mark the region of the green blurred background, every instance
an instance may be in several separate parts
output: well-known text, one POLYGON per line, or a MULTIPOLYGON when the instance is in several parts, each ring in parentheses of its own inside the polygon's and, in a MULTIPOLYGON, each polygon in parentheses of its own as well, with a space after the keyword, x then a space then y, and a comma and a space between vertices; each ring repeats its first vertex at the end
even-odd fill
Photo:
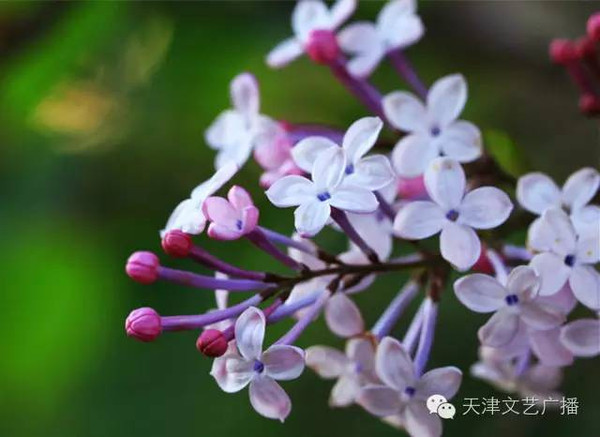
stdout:
MULTIPOLYGON (((213 154, 203 143, 203 130, 228 103, 228 82, 237 73, 248 69, 259 77, 264 113, 291 121, 324 122, 343 127, 366 112, 325 70, 301 59, 282 71, 270 71, 262 60, 271 47, 290 34, 289 17, 293 2, 1 2, 0 7, 0 254, 0 436, 155 436, 188 435, 335 436, 393 435, 397 432, 355 408, 331 411, 326 404, 331 385, 307 371, 301 379, 284 385, 295 405, 286 425, 263 419, 252 412, 245 391, 234 396, 222 393, 208 374, 211 363, 194 350, 195 333, 166 334, 153 344, 141 344, 124 336, 123 320, 134 307, 149 305, 166 315, 200 312, 213 306, 212 293, 161 284, 146 288, 131 281, 123 273, 124 260, 135 249, 159 250, 158 232, 174 206, 211 173, 213 154)), ((598 125, 577 114, 577 94, 564 72, 547 60, 547 44, 553 36, 575 37, 583 32, 586 18, 600 2, 421 2, 420 9, 428 30, 425 39, 408 53, 427 82, 458 70, 467 76, 471 94, 465 117, 488 129, 504 130, 520 146, 535 167, 561 179, 582 165, 598 165, 598 125)), ((581 401, 579 416, 507 417, 461 417, 445 423, 446 435, 533 436, 598 435, 598 361, 580 360, 567 374, 563 392, 581 401)), ((476 329, 484 319, 463 309, 448 292, 442 302, 440 327, 433 355, 433 365, 456 364, 464 370, 476 359, 476 329)), ((249 164, 237 180, 250 187, 262 208, 261 223, 284 232, 291 232, 292 214, 269 207, 255 182, 260 172, 256 164, 249 164)), ((401 276, 389 276, 357 299, 371 324, 403 282, 401 276)), ((203 238, 201 242, 232 262, 257 270, 273 263, 241 243, 215 245, 203 238)), ((301 347, 317 343, 341 345, 318 322, 300 340, 301 347)), ((466 378, 458 397, 502 396, 488 385, 466 378)), ((373 79, 384 93, 404 86, 386 64, 373 79)), ((358 18, 374 18, 381 2, 361 2, 358 18)), ((343 249, 340 236, 330 232, 324 239, 331 248, 343 249)), ((196 268, 185 262, 170 261, 173 266, 196 268)), ((287 326, 277 326, 270 335, 279 335, 287 326)))

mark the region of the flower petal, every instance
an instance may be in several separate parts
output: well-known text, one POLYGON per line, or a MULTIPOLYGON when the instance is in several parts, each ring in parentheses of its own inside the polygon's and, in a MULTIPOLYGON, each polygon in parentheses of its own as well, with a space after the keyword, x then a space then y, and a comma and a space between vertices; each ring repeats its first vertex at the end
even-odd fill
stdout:
POLYGON ((236 343, 241 355, 248 360, 252 360, 259 359, 261 355, 263 342, 265 333, 265 327, 266 321, 262 311, 254 307, 250 307, 241 314, 236 321, 235 326, 235 335, 236 343))
POLYGON ((460 211, 459 221, 476 229, 489 229, 494 228, 505 222, 509 216, 513 208, 512 202, 506 193, 494 187, 480 187, 466 194, 460 207, 460 211))
POLYGON ((378 208, 379 204, 375 195, 368 189, 352 185, 343 185, 336 188, 331 194, 330 202, 332 206, 345 211, 357 213, 369 213, 373 212, 378 208))
POLYGON ((305 0, 297 3, 292 14, 292 28, 296 36, 304 43, 308 40, 309 35, 312 30, 319 29, 330 30, 330 16, 327 7, 322 1, 316 0, 305 0))
POLYGON ((221 149, 225 147, 234 145, 237 140, 246 132, 244 117, 240 115, 237 111, 227 110, 219 114, 217 117, 205 132, 205 141, 212 149, 221 149))
POLYGON ((546 209, 560 205, 560 200, 561 194, 560 190, 553 180, 543 173, 536 172, 527 174, 519 178, 517 185, 517 189, 516 193, 517 199, 520 205, 527 210, 535 214, 542 214, 546 209))
POLYGON ((344 136, 342 145, 346 152, 347 159, 349 163, 357 163, 359 159, 363 157, 374 145, 383 126, 383 121, 378 117, 363 117, 355 122, 349 127, 344 136))
POLYGON ((448 125, 455 120, 462 111, 465 105, 467 98, 467 85, 463 76, 459 74, 454 74, 442 78, 436 81, 430 89, 427 98, 427 105, 428 113, 432 120, 439 124, 440 128, 448 125))
POLYGON ((355 165, 353 173, 349 175, 344 179, 344 183, 368 189, 373 191, 381 189, 387 186, 395 180, 395 173, 392 168, 388 158, 382 155, 371 155, 358 161, 355 165))
POLYGON ((299 41, 295 38, 290 38, 281 42, 270 51, 266 59, 266 63, 272 68, 280 68, 286 65, 303 54, 303 48, 299 41))
POLYGON ((331 210, 330 205, 326 202, 322 202, 316 199, 300 205, 294 212, 295 220, 295 227, 299 234, 304 237, 310 237, 315 235, 320 232, 327 222, 330 216, 331 210))
POLYGON ((519 317, 515 312, 508 309, 500 309, 489 319, 487 323, 480 328, 478 332, 478 337, 483 345, 496 348, 504 346, 513 340, 517 333, 519 328, 519 317))
POLYGON ((210 197, 204 201, 202 209, 204 214, 208 220, 226 227, 235 228, 237 221, 241 219, 241 213, 235 209, 231 203, 222 197, 210 197))
POLYGON ((349 339, 346 344, 346 356, 360 369, 360 373, 364 375, 369 375, 374 371, 376 350, 372 341, 363 337, 359 337, 357 338, 349 339))
POLYGON ((296 164, 303 170, 308 173, 311 173, 315 162, 318 156, 326 150, 333 147, 339 147, 337 144, 325 137, 312 136, 299 141, 292 149, 292 156, 296 164))
POLYGON ((221 389, 227 393, 234 393, 243 389, 251 381, 253 374, 252 363, 242 359, 236 355, 227 355, 214 359, 210 374, 215 380, 221 389), (230 363, 228 367, 228 362, 230 363))
POLYGON ((353 301, 342 292, 333 295, 327 302, 325 308, 325 320, 330 330, 336 335, 343 338, 351 337, 360 334, 364 331, 364 322, 359 309, 353 301))
POLYGON ((227 196, 229 201, 233 207, 240 211, 249 206, 254 206, 252 199, 249 193, 245 189, 237 185, 233 185, 229 191, 227 196))
POLYGON ((529 265, 533 268, 538 275, 541 282, 539 292, 540 296, 550 296, 558 292, 566 283, 571 273, 571 269, 564 264, 564 260, 556 254, 550 253, 542 253, 537 255, 531 260, 529 265))
POLYGON ((230 88, 232 106, 238 111, 245 114, 247 116, 252 116, 259 113, 260 100, 258 84, 255 77, 249 73, 242 73, 235 77, 231 83, 230 88))
POLYGON ((539 291, 541 281, 535 270, 527 266, 518 266, 511 271, 507 281, 507 289, 510 295, 512 294, 529 299, 536 297, 539 291))
POLYGON ((600 320, 596 319, 580 319, 569 323, 562 328, 561 336, 561 340, 566 347, 576 355, 582 357, 591 357, 600 355, 600 320))
POLYGON ((286 207, 299 205, 303 203, 311 201, 315 199, 316 193, 314 185, 311 181, 304 177, 296 175, 290 175, 277 180, 266 192, 267 197, 275 206, 282 207, 286 207))
POLYGON ((331 379, 340 377, 344 371, 348 362, 348 360, 345 354, 338 350, 327 346, 311 346, 305 350, 305 357, 306 365, 314 371, 321 377, 325 379, 331 379))
POLYGON ((385 53, 380 46, 375 46, 364 54, 355 55, 347 61, 346 68, 353 77, 360 78, 365 78, 371 75, 377 66, 385 56, 385 53))
POLYGON ((429 201, 414 201, 401 208, 396 216, 394 222, 394 232, 402 238, 409 239, 422 239, 427 238, 440 232, 445 222, 444 214, 438 205, 429 201))
POLYGON ((347 374, 341 376, 334 386, 330 395, 329 402, 329 406, 334 407, 345 407, 351 405, 355 400, 361 391, 361 387, 357 378, 351 374, 347 374))
POLYGON ((600 221, 600 207, 596 205, 588 205, 571 212, 571 219, 577 234, 581 237, 588 237, 590 236, 597 237, 600 232, 598 224, 600 221))
POLYGON ((461 166, 457 161, 447 158, 435 158, 429 165, 424 174, 424 180, 427 191, 431 198, 434 201, 443 208, 450 210, 459 207, 465 193, 466 180, 464 171, 461 166))
POLYGON ((224 241, 230 241, 238 239, 242 237, 243 233, 242 231, 236 228, 230 226, 226 226, 216 223, 211 223, 207 231, 208 236, 213 239, 224 241))
POLYGON ((439 368, 428 371, 422 376, 416 388, 416 395, 418 399, 425 400, 430 396, 436 394, 444 396, 448 400, 452 398, 458 392, 462 379, 462 372, 456 367, 449 366, 447 367, 439 368))
POLYGON ((312 173, 312 180, 317 188, 324 191, 331 190, 339 185, 343 177, 347 163, 345 151, 339 147, 334 148, 328 148, 318 155, 313 166, 312 173))
POLYGON ((596 169, 589 167, 583 168, 571 175, 564 184, 562 192, 562 202, 566 205, 568 205, 571 210, 575 210, 586 205, 594 196, 600 186, 600 173, 596 169))
POLYGON ((357 4, 357 0, 338 0, 331 6, 330 15, 330 23, 331 29, 336 29, 352 15, 356 8, 357 4))
POLYGON ((218 169, 210 178, 193 189, 190 196, 191 199, 202 201, 215 193, 222 187, 238 172, 239 168, 236 162, 230 161, 218 169))
POLYGON ((410 93, 402 91, 396 91, 385 96, 382 101, 384 113, 387 118, 394 127, 406 132, 419 132, 423 133, 428 130, 427 115, 427 110, 421 101, 414 95, 410 93))
POLYGON ((469 227, 455 223, 448 223, 445 224, 440 235, 440 248, 442 257, 454 265, 458 271, 465 271, 472 267, 480 257, 481 249, 481 243, 475 231, 469 227))
POLYGON ((375 367, 377 375, 386 385, 400 392, 404 391, 407 386, 414 386, 416 380, 414 366, 409 354, 404 348, 399 341, 391 337, 384 337, 381 341, 377 349, 375 360, 375 367))
POLYGON ((261 415, 267 418, 273 419, 277 419, 283 422, 287 417, 291 411, 291 401, 289 397, 279 384, 272 379, 266 376, 258 376, 251 381, 249 389, 249 396, 252 407, 261 415))
POLYGON ((161 239, 165 234, 168 231, 177 229, 189 234, 200 234, 204 229, 207 221, 197 201, 193 199, 185 199, 184 201, 180 202, 171 214, 164 228, 161 232, 161 239))
MULTIPOLYGON (((531 347, 535 354, 541 362, 543 364, 547 366, 567 366, 572 364, 574 360, 572 352, 561 343, 560 338, 561 329, 557 327, 553 329, 542 331, 530 331, 530 341, 531 347)), ((600 342, 600 337, 598 341, 600 342)))
POLYGON ((562 209, 556 208, 552 208, 545 211, 535 226, 530 227, 529 242, 533 249, 543 251, 549 250, 559 255, 565 256, 575 253, 576 245, 576 233, 568 215, 562 209))
MULTIPOLYGON (((600 234, 592 236, 580 237, 577 244, 576 261, 580 264, 597 264, 600 260, 600 234)), ((597 225, 600 226, 600 221, 597 225)))
POLYGON ((454 284, 454 290, 457 297, 463 304, 473 311, 481 313, 496 311, 505 305, 505 298, 507 294, 507 290, 494 278, 486 274, 475 273, 458 279, 454 284))
POLYGON ((569 278, 569 283, 574 295, 580 303, 595 311, 600 310, 600 274, 591 266, 584 266, 580 265, 574 267, 569 278))
POLYGON ((430 414, 424 403, 411 402, 404 411, 403 416, 404 425, 410 436, 417 437, 440 437, 442 434, 442 425, 440 417, 436 414, 430 414))
POLYGON ((408 178, 419 176, 423 174, 431 162, 438 156, 439 152, 428 137, 422 134, 410 134, 401 139, 396 145, 392 153, 392 160, 394 167, 399 175, 408 178))
POLYGON ((380 32, 382 37, 385 41, 387 49, 404 48, 417 42, 424 35, 424 26, 422 20, 416 15, 411 16, 397 17, 395 21, 380 27, 380 32))
POLYGON ((521 319, 530 327, 536 330, 545 330, 554 328, 562 324, 565 320, 565 316, 555 308, 541 302, 534 301, 532 302, 524 302, 520 303, 519 307, 521 319))
POLYGON ((372 22, 364 21, 359 21, 350 24, 338 32, 337 37, 338 43, 344 52, 352 54, 362 54, 367 52, 378 46, 380 43, 376 29, 372 22))
POLYGON ((441 149, 447 157, 457 160, 459 162, 470 162, 480 157, 482 153, 482 140, 481 133, 478 127, 471 123, 463 120, 458 120, 445 128, 439 138, 440 146, 441 149))
POLYGON ((261 361, 264 365, 264 369, 265 375, 277 380, 292 380, 297 378, 303 373, 305 362, 305 355, 303 350, 297 347, 288 345, 276 345, 271 346, 262 354, 261 361))
POLYGON ((398 393, 395 389, 389 387, 376 385, 371 385, 362 388, 355 401, 371 414, 380 417, 390 416, 398 413, 402 405, 398 393))

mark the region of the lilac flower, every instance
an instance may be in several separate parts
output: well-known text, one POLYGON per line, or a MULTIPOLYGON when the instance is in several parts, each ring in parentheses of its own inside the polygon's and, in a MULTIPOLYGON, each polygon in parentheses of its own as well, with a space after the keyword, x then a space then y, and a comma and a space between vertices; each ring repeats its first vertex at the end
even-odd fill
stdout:
POLYGON ((529 235, 529 243, 532 248, 543 252, 534 256, 529 265, 540 275, 541 281, 540 295, 547 296, 556 293, 568 282, 576 298, 583 304, 594 310, 600 309, 600 275, 593 266, 600 261, 600 239, 598 235, 587 235, 578 238, 575 230, 569 218, 565 212, 558 208, 554 208, 545 211, 535 227, 531 227, 529 235))
MULTIPOLYGON (((382 155, 365 156, 374 145, 383 126, 383 122, 378 117, 364 117, 353 123, 345 133, 342 144, 347 160, 343 178, 344 184, 362 187, 372 190, 382 189, 394 181, 395 176, 388 159, 382 155)), ((292 151, 293 158, 298 166, 308 173, 312 172, 315 162, 327 149, 339 147, 334 142, 324 137, 308 137, 297 144, 292 151)))
POLYGON ((346 21, 356 8, 356 0, 337 0, 329 10, 325 3, 319 0, 300 0, 297 4, 292 14, 292 27, 294 36, 285 40, 277 45, 267 56, 267 64, 274 68, 279 68, 284 66, 311 49, 311 39, 318 37, 320 33, 329 35, 334 47, 330 49, 335 52, 337 46, 333 32, 346 21))
POLYGON ((428 167, 429 163, 437 157, 443 155, 462 163, 473 161, 481 156, 482 150, 481 132, 473 123, 457 119, 467 101, 467 85, 462 75, 450 75, 440 79, 433 84, 427 96, 426 106, 413 94, 402 91, 394 92, 386 96, 383 101, 385 115, 395 128, 408 132, 395 146, 392 156, 394 166, 399 175, 405 177, 413 177, 422 174, 428 167))
POLYGON ((180 230, 189 234, 199 234, 204 230, 206 223, 206 218, 202 210, 203 202, 210 196, 215 193, 233 177, 238 172, 238 167, 234 162, 224 163, 224 164, 210 179, 199 185, 191 192, 190 198, 183 201, 177 206, 169 218, 165 227, 160 233, 162 238, 168 231, 175 230, 180 230))
POLYGON ((291 410, 291 401, 276 380, 290 380, 298 378, 304 369, 304 351, 297 347, 288 345, 274 345, 262 352, 266 321, 262 312, 256 308, 252 307, 243 312, 235 323, 235 335, 237 348, 239 353, 228 354, 215 360, 211 374, 215 379, 222 390, 228 393, 238 392, 249 385, 250 402, 257 412, 267 418, 278 419, 283 422, 291 410))
POLYGON ((565 319, 564 315, 551 306, 536 299, 540 283, 539 279, 531 267, 519 266, 510 273, 506 287, 500 284, 496 279, 484 274, 474 274, 463 277, 455 282, 454 289, 457 297, 463 304, 473 311, 483 313, 495 312, 489 320, 479 331, 479 339, 485 346, 499 347, 507 344, 516 337, 521 321, 536 330, 546 330, 559 326, 565 319))
POLYGON ((247 161, 258 138, 271 138, 271 135, 264 134, 280 129, 277 123, 269 118, 259 113, 259 92, 258 85, 254 76, 248 73, 243 73, 233 79, 230 86, 231 100, 233 109, 227 110, 221 113, 207 130, 205 134, 205 140, 210 147, 218 151, 214 166, 218 169, 230 161, 234 162, 241 167, 247 161))
POLYGON ((258 222, 259 210, 255 207, 251 198, 247 191, 238 186, 233 186, 229 191, 227 200, 220 197, 210 197, 204 202, 203 211, 206 218, 212 222, 208 229, 208 235, 212 238, 223 240, 235 240, 252 231, 256 228, 258 222))
POLYGON ((397 416, 409 434, 413 437, 428 437, 441 436, 442 430, 441 418, 434 414, 429 414, 426 404, 428 397, 435 394, 439 394, 450 400, 458 391, 462 378, 462 374, 460 370, 454 367, 445 367, 432 370, 419 377, 415 372, 413 363, 409 355, 398 341, 390 337, 384 337, 377 349, 375 363, 376 374, 385 385, 368 385, 364 387, 358 397, 357 402, 372 414, 381 417, 397 416))
POLYGON ((594 357, 600 355, 600 319, 579 319, 565 325, 562 329, 560 336, 561 342, 575 355, 581 357, 594 357))
POLYGON ((327 302, 325 308, 325 320, 330 330, 336 335, 343 338, 349 338, 363 333, 365 328, 363 318, 357 305, 347 296, 342 292, 336 292, 327 302))
POLYGON ((266 193, 270 201, 278 207, 299 206, 295 211, 295 227, 302 236, 314 236, 324 227, 330 217, 331 207, 350 212, 367 213, 372 212, 377 208, 378 204, 376 197, 369 189, 342 183, 347 165, 347 160, 344 149, 337 147, 325 150, 318 156, 312 170, 312 181, 302 176, 287 176, 275 182, 266 193))
POLYGON ((389 51, 410 46, 419 40, 425 31, 422 21, 416 13, 416 0, 392 0, 383 7, 378 15, 376 23, 372 23, 364 21, 353 23, 341 30, 338 36, 340 46, 344 52, 355 55, 348 63, 347 68, 353 76, 366 77, 373 71, 389 51))
POLYGON ((325 379, 338 379, 333 388, 329 400, 329 405, 333 407, 345 407, 354 403, 363 386, 379 382, 374 370, 375 347, 369 339, 363 338, 349 339, 346 344, 345 353, 333 348, 325 346, 312 346, 306 349, 306 365, 316 372, 319 376, 325 379))
POLYGON ((425 184, 432 201, 414 201, 403 207, 396 216, 394 223, 394 230, 400 237, 408 239, 425 239, 440 232, 440 247, 442 256, 462 272, 473 266, 480 256, 481 250, 480 240, 473 229, 489 229, 497 227, 507 219, 512 209, 512 203, 505 193, 494 187, 481 187, 465 194, 466 179, 462 167, 454 160, 447 158, 436 158, 429 166, 425 174, 425 184))
POLYGON ((287 134, 284 129, 274 129, 257 137, 257 144, 254 150, 254 158, 265 171, 260 178, 260 183, 261 187, 268 188, 276 181, 287 175, 299 175, 303 173, 301 169, 296 165, 292 157, 292 144, 287 134))

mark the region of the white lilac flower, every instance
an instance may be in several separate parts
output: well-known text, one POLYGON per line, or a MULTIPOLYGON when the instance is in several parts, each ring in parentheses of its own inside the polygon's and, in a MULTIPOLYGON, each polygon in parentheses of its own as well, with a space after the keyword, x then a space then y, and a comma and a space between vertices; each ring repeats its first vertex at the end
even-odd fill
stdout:
POLYGON ((210 196, 215 193, 233 177, 239 169, 236 163, 232 162, 228 162, 218 169, 210 179, 197 186, 191 193, 190 197, 179 203, 169 218, 165 227, 160 233, 162 238, 168 231, 175 230, 180 230, 189 234, 199 234, 204 230, 207 220, 202 210, 203 203, 210 196))
POLYGON ((332 207, 348 212, 367 213, 373 212, 378 206, 378 201, 372 191, 366 188, 342 183, 347 165, 347 159, 344 149, 337 147, 324 150, 317 158, 312 170, 312 181, 304 177, 295 175, 287 176, 277 181, 267 190, 266 195, 273 204, 279 207, 285 207, 298 206, 295 212, 295 227, 301 236, 314 236, 324 227, 330 217, 332 207))
POLYGON ((215 167, 219 169, 228 162, 233 160, 240 167, 247 161, 256 143, 258 138, 276 138, 276 135, 266 135, 266 133, 281 130, 277 122, 259 113, 260 99, 258 85, 254 76, 248 73, 244 73, 235 77, 230 85, 231 102, 233 109, 225 110, 218 116, 205 133, 205 140, 210 147, 218 151, 215 161, 215 167))
POLYGON ((598 233, 600 226, 600 208, 595 205, 588 205, 600 186, 600 174, 596 169, 588 167, 581 169, 569 176, 562 188, 559 188, 553 180, 545 174, 537 172, 524 175, 518 180, 516 194, 518 202, 524 209, 537 215, 541 215, 547 210, 553 208, 563 208, 571 214, 571 218, 578 234, 598 233))
POLYGON ((575 355, 581 357, 594 357, 600 355, 600 319, 579 319, 565 325, 562 329, 560 338, 563 344, 575 355))
MULTIPOLYGON (((375 144, 384 123, 377 117, 364 117, 354 122, 345 133, 342 144, 347 160, 343 178, 343 183, 375 190, 382 189, 394 181, 395 176, 387 157, 380 155, 365 156, 375 144)), ((337 144, 327 138, 315 136, 302 139, 292 150, 292 155, 297 165, 307 173, 311 173, 316 160, 321 156, 323 152, 331 148, 340 148, 337 144)))
POLYGON ((509 197, 499 189, 492 187, 481 187, 465 194, 466 180, 462 167, 454 160, 447 158, 438 158, 431 162, 425 174, 425 186, 432 201, 414 201, 401 208, 394 221, 394 232, 402 238, 416 240, 427 238, 441 232, 440 239, 441 255, 461 271, 467 270, 475 264, 481 254, 481 243, 474 229, 489 229, 497 227, 507 219, 513 207, 509 197))
POLYGON ((347 20, 354 11, 356 7, 356 0, 339 0, 334 3, 330 9, 327 6, 322 0, 299 0, 292 13, 292 18, 291 22, 294 35, 278 44, 268 55, 266 60, 268 65, 274 68, 279 68, 286 65, 303 54, 308 48, 312 35, 317 31, 326 31, 332 33, 347 20))
POLYGON ((462 163, 474 161, 482 155, 482 142, 480 130, 472 123, 457 119, 465 105, 467 98, 467 85, 462 75, 457 74, 444 77, 435 82, 428 93, 426 105, 417 97, 410 93, 402 91, 393 92, 383 99, 384 113, 393 126, 408 133, 396 144, 392 156, 393 165, 400 176, 413 177, 420 175, 426 170, 430 162, 439 156, 446 156, 462 163))
POLYGON ((352 76, 365 77, 370 74, 389 51, 410 46, 421 38, 424 32, 424 27, 422 21, 416 13, 416 0, 391 0, 379 12, 376 23, 362 21, 350 24, 339 32, 338 36, 339 44, 343 51, 355 56, 347 62, 347 67, 352 76))
POLYGON ((458 391, 462 378, 462 374, 460 370, 454 367, 446 367, 434 369, 420 376, 415 374, 415 368, 409 355, 398 340, 389 337, 384 337, 377 349, 375 361, 376 374, 385 385, 366 385, 361 391, 356 401, 370 413, 380 417, 396 417, 406 430, 413 437, 439 437, 442 432, 441 420, 437 414, 430 414, 426 406, 426 401, 430 395, 441 395, 450 400, 458 391))
POLYGON ((284 421, 291 411, 291 402, 288 396, 275 380, 290 380, 298 378, 304 370, 304 351, 297 347, 289 345, 274 345, 262 352, 266 321, 263 313, 258 308, 250 307, 240 315, 235 324, 235 335, 237 352, 227 354, 222 357, 215 359, 211 373, 222 390, 228 393, 238 392, 249 385, 249 393, 251 405, 257 412, 265 417, 284 421))
POLYGON ((337 379, 329 399, 329 405, 333 407, 343 407, 351 405, 355 400, 364 385, 378 383, 374 370, 375 347, 370 339, 362 338, 349 339, 346 344, 345 353, 333 348, 325 346, 312 346, 306 349, 306 365, 313 370, 321 377, 325 379, 337 379))
POLYGON ((536 298, 540 285, 540 281, 534 270, 525 266, 519 266, 510 273, 506 287, 502 285, 493 277, 482 274, 474 274, 463 277, 455 282, 454 287, 457 298, 466 306, 473 311, 481 313, 494 313, 485 325, 481 327, 478 333, 480 340, 484 346, 499 347, 506 345, 514 339, 518 332, 521 322, 536 330, 547 330, 557 327, 565 321, 565 315, 552 306, 536 298))
POLYGON ((600 239, 598 235, 586 235, 578 237, 569 216, 562 209, 555 208, 544 211, 536 226, 530 228, 529 241, 531 248, 541 252, 533 257, 530 264, 541 277, 541 285, 540 294, 546 297, 557 292, 568 282, 575 297, 583 304, 594 310, 600 309, 600 274, 593 266, 600 261, 600 239))

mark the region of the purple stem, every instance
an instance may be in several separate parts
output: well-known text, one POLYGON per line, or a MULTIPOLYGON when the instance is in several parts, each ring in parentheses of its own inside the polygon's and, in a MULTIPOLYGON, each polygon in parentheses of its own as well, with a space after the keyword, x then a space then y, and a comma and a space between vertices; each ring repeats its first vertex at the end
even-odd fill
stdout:
POLYGON ((232 291, 242 291, 263 290, 274 285, 258 281, 246 279, 220 279, 209 276, 201 275, 185 271, 178 270, 160 266, 158 270, 159 278, 165 280, 196 288, 213 289, 220 289, 232 291))
POLYGON ((419 77, 415 69, 401 49, 397 49, 387 53, 388 58, 401 77, 406 81, 423 100, 427 99, 428 89, 419 77))
POLYGON ((423 326, 420 334, 419 345, 414 359, 415 371, 417 377, 420 377, 424 372, 425 367, 429 358, 433 342, 437 316, 437 303, 433 302, 430 298, 426 298, 423 313, 423 326))
POLYGON ((494 270, 495 276, 498 281, 499 282, 504 285, 507 283, 508 275, 507 269, 498 253, 491 249, 487 249, 487 255, 488 259, 494 270))
POLYGON ((262 272, 250 271, 242 269, 225 262, 211 254, 207 251, 197 246, 193 246, 189 254, 190 258, 208 267, 231 276, 261 281, 265 280, 266 274, 262 272))
POLYGON ((294 248, 302 252, 315 256, 317 256, 317 252, 315 248, 310 245, 305 243, 301 241, 297 241, 285 235, 281 234, 277 232, 263 227, 259 227, 260 231, 264 234, 266 238, 272 242, 272 243, 281 244, 285 246, 294 248))
POLYGON ((275 323, 285 318, 310 305, 312 305, 323 292, 324 291, 320 291, 312 294, 308 296, 302 298, 292 303, 282 305, 275 311, 271 315, 268 319, 268 323, 275 323))
POLYGON ((389 219, 393 222, 395 218, 396 214, 392 206, 387 202, 380 193, 376 191, 374 193, 379 203, 379 207, 382 213, 389 219))
POLYGON ((411 322, 403 339, 402 343, 409 354, 412 355, 417 344, 418 339, 420 334, 423 322, 423 315, 424 301, 419 307, 411 322))
POLYGON ((379 261, 377 254, 364 240, 358 233, 352 225, 343 211, 336 208, 331 208, 331 217, 336 222, 349 238, 368 258, 371 262, 378 263, 379 261))
POLYGON ((306 328, 316 317, 320 312, 331 295, 329 291, 322 293, 316 300, 314 304, 309 308, 287 333, 273 344, 279 344, 288 345, 293 344, 306 328))
POLYGON ((526 248, 507 244, 503 246, 502 254, 507 258, 511 259, 523 261, 530 261, 533 256, 526 248))
POLYGON ((302 270, 303 266, 285 253, 278 249, 267 237, 261 228, 257 228, 245 235, 246 238, 259 248, 283 264, 297 271, 302 270))
POLYGON ((303 139, 308 137, 315 136, 326 137, 337 144, 341 144, 343 140, 344 132, 331 127, 315 124, 296 124, 286 123, 286 131, 288 132, 288 136, 294 144, 303 139))
POLYGON ((191 315, 173 316, 161 317, 161 321, 163 330, 168 331, 186 330, 193 329, 198 329, 211 324, 236 317, 249 307, 259 305, 264 298, 258 294, 240 303, 224 309, 212 311, 208 313, 197 315, 191 315))
POLYGON ((388 335, 406 308, 410 303, 418 292, 419 288, 417 283, 413 281, 409 281, 399 292, 395 298, 390 303, 378 320, 371 331, 372 334, 380 340, 387 335, 388 335))

